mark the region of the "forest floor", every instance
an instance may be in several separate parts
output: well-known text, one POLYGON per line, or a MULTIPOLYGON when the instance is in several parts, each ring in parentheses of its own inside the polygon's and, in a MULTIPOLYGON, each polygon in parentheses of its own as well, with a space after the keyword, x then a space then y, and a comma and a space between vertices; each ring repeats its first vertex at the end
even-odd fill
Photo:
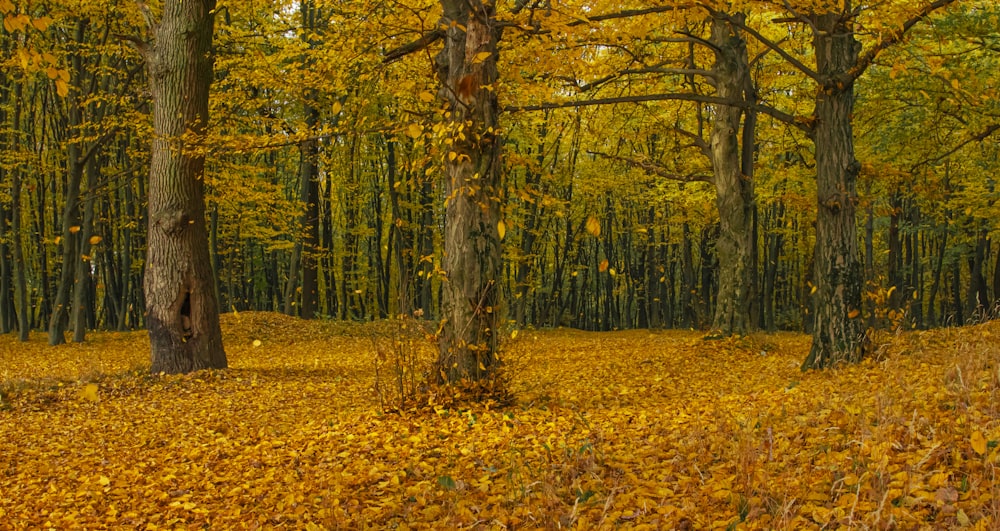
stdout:
POLYGON ((882 338, 875 360, 823 372, 799 372, 810 342, 807 336, 786 333, 712 342, 687 331, 590 333, 570 330, 522 331, 504 347, 515 402, 507 405, 469 404, 422 392, 423 406, 385 413, 375 388, 392 400, 391 368, 383 365, 376 387, 375 352, 379 346, 389 362, 399 353, 429 359, 431 342, 391 324, 363 325, 302 321, 274 314, 224 315, 222 328, 231 369, 180 376, 148 375, 148 339, 144 332, 90 334, 87 343, 48 347, 40 333, 23 345, 7 334, 0 342, 0 528, 171 528, 408 529, 644 528, 648 529, 965 528, 996 529, 1000 524, 1000 322, 927 332, 910 332, 882 338))

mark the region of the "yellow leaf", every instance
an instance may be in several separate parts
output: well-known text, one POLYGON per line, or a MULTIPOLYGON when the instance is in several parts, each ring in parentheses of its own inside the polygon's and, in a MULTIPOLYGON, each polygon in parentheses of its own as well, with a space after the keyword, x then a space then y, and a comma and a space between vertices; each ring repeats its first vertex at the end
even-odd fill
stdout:
POLYGON ((586 225, 586 230, 595 237, 599 237, 601 232, 601 226, 599 220, 592 216, 587 218, 586 225))
POLYGON ((406 134, 411 138, 415 139, 423 135, 423 130, 419 124, 413 123, 407 127, 406 134))
POLYGON ((814 294, 817 290, 818 289, 817 286, 813 286, 810 291, 810 294, 814 294))
POLYGON ((79 232, 80 230, 80 226, 72 226, 68 229, 71 234, 75 234, 79 232))
POLYGON ((69 90, 68 84, 64 80, 60 79, 56 79, 55 82, 57 93, 60 97, 67 97, 69 90))
POLYGON ((486 51, 480 52, 475 55, 472 61, 473 64, 481 63, 491 56, 493 52, 486 51))
POLYGON ((516 336, 517 338, 519 332, 516 329, 512 331, 510 337, 512 339, 516 339, 516 336))
POLYGON ((32 20, 32 24, 36 29, 40 31, 44 31, 50 26, 52 22, 52 18, 48 16, 44 16, 32 20))
POLYGON ((84 399, 93 402, 99 402, 98 389, 98 385, 92 383, 88 384, 81 389, 79 396, 84 399))
POLYGON ((860 311, 857 309, 852 309, 848 314, 848 318, 854 319, 860 315, 860 311))
POLYGON ((258 339, 255 339, 252 343, 253 347, 259 347, 262 345, 262 341, 258 339))
POLYGON ((91 245, 95 245, 99 244, 102 240, 101 236, 94 235, 89 238, 89 242, 91 245))
POLYGON ((497 225, 498 233, 499 234, 499 238, 501 241, 504 239, 506 231, 506 227, 504 221, 500 220, 497 225))
POLYGON ((336 115, 340 113, 342 109, 342 105, 339 101, 335 101, 332 106, 332 115, 336 115))
POLYGON ((976 430, 978 431, 973 432, 970 438, 970 442, 973 449, 977 454, 982 455, 986 454, 987 446, 987 442, 980 430, 976 430))
POLYGON ((419 93, 418 97, 420 100, 426 103, 432 102, 435 98, 435 96, 431 93, 427 91, 426 91, 419 93))
POLYGON ((99 484, 103 486, 106 486, 110 484, 110 479, 107 477, 102 475, 99 479, 99 484))
POLYGON ((599 264, 598 268, 600 272, 605 272, 608 270, 609 264, 607 259, 603 259, 599 264))

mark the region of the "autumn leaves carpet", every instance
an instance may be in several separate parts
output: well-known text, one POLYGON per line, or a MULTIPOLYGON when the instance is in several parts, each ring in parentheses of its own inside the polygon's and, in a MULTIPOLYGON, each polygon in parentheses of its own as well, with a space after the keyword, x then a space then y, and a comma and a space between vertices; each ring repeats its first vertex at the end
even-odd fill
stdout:
MULTIPOLYGON (((86 344, 47 347, 38 335, 27 346, 6 335, 0 345, 0 528, 195 528, 380 529, 433 528, 513 529, 560 528, 732 529, 869 528, 996 528, 1000 523, 999 447, 1000 323, 884 337, 876 360, 827 372, 799 372, 809 338, 790 334, 705 342, 697 332, 631 332, 521 331, 505 352, 516 402, 506 407, 433 405, 400 413, 382 413, 374 389, 374 325, 308 323, 273 314, 225 315, 223 323, 231 370, 182 376, 147 376, 148 342, 143 332, 94 334, 86 344)), ((418 343, 418 351, 431 357, 430 343, 418 343)))

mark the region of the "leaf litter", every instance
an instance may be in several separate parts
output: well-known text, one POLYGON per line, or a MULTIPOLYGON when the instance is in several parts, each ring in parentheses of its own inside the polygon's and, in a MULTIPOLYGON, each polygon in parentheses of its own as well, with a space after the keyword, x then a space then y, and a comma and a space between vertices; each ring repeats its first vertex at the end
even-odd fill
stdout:
MULTIPOLYGON (((223 328, 231 369, 178 376, 148 375, 148 340, 144 332, 91 334, 87 343, 48 348, 40 334, 24 345, 9 336, 0 337, 0 520, 14 527, 130 527, 141 528, 250 527, 312 529, 396 528, 628 528, 632 529, 995 528, 1000 522, 998 392, 1000 388, 999 323, 885 336, 874 359, 824 372, 801 373, 798 368, 809 346, 809 337, 787 333, 713 341, 688 331, 638 331, 595 333, 568 330, 522 331, 506 345, 505 356, 515 402, 508 405, 462 403, 425 391, 423 406, 384 413, 376 396, 371 324, 304 322, 274 313, 224 315, 223 328)), ((418 348, 430 360, 433 344, 425 340, 418 348)))

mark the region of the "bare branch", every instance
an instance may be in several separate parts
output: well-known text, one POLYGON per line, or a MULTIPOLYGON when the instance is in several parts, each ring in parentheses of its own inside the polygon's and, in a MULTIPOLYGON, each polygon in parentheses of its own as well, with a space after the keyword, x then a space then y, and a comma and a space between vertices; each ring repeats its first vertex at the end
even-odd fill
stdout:
POLYGON ((1000 123, 996 124, 991 124, 982 131, 969 137, 953 147, 946 152, 938 156, 918 162, 911 167, 910 172, 912 173, 921 167, 938 163, 954 154, 966 146, 972 143, 982 142, 996 132, 1000 130, 1000 123))
POLYGON ((666 179, 683 182, 702 182, 713 183, 713 176, 699 173, 694 173, 685 175, 667 171, 663 166, 656 162, 647 160, 641 160, 607 153, 587 150, 587 153, 596 156, 625 163, 631 167, 642 169, 648 174, 655 175, 666 179))
POLYGON ((766 105, 752 103, 741 100, 733 100, 717 97, 697 94, 681 93, 667 93, 600 98, 559 102, 547 102, 533 105, 513 106, 506 106, 503 111, 511 113, 555 109, 631 103, 643 103, 657 101, 686 101, 737 107, 753 110, 772 117, 782 122, 801 130, 810 136, 813 131, 813 120, 809 118, 797 117, 766 105))
POLYGON ((401 59, 410 54, 423 50, 445 36, 445 31, 438 29, 427 33, 415 40, 394 49, 387 51, 384 55, 382 60, 383 64, 389 64, 401 59))

